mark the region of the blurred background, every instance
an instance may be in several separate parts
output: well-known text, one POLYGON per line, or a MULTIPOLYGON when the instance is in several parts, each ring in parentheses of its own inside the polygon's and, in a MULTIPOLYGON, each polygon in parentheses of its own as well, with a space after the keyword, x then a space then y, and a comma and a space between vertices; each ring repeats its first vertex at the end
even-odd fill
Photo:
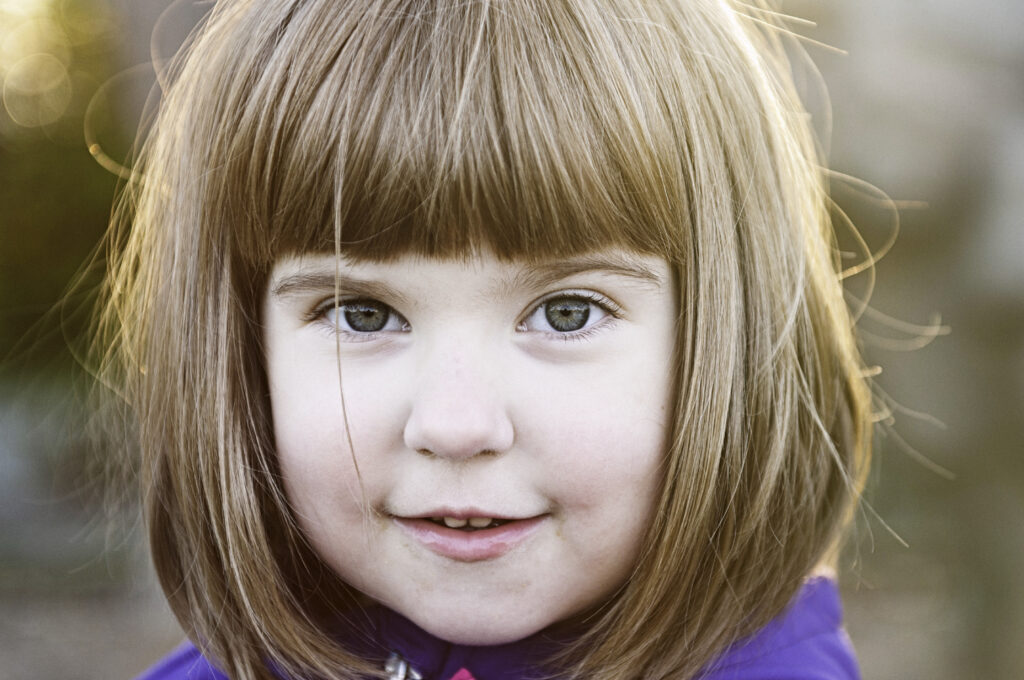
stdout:
MULTIPOLYGON (((832 98, 833 118, 814 95, 814 73, 802 66, 817 129, 831 138, 831 165, 836 171, 881 187, 900 207, 899 239, 876 267, 877 283, 863 327, 867 361, 884 369, 877 381, 894 416, 882 429, 866 506, 841 566, 848 627, 868 679, 1024 678, 1024 191, 1024 5, 1016 0, 858 0, 789 0, 782 9, 814 23, 788 22, 803 36, 832 98), (948 327, 951 332, 929 343, 927 337, 948 327)), ((0 0, 0 527, 0 674, 8 678, 128 678, 139 672, 181 640, 181 633, 157 592, 146 560, 141 529, 111 531, 88 479, 89 466, 75 410, 81 391, 69 350, 86 329, 75 297, 56 313, 53 308, 102 235, 117 180, 107 159, 125 159, 153 78, 152 61, 172 53, 209 3, 160 0, 0 0)), ((884 248, 893 230, 892 213, 853 182, 836 182, 835 195, 874 249, 884 248)), ((851 291, 865 293, 867 278, 851 280, 851 291)))

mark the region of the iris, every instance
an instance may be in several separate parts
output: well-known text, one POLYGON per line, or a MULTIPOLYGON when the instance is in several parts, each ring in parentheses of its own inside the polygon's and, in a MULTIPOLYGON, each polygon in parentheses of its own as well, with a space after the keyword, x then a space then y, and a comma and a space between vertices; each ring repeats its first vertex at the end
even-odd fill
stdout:
POLYGON ((585 326, 590 314, 590 302, 579 298, 565 297, 550 300, 545 303, 545 315, 552 328, 560 332, 571 332, 579 330, 585 326))
POLYGON ((346 321, 352 330, 359 332, 376 332, 381 330, 386 326, 391 314, 391 308, 384 304, 374 301, 358 301, 344 304, 342 308, 346 321))

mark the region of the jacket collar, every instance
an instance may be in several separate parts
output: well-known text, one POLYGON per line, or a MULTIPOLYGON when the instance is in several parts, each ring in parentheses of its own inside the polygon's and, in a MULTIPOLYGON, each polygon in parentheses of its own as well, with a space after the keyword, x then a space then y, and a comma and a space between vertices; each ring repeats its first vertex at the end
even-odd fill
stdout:
POLYGON ((435 637, 401 615, 383 607, 377 607, 369 613, 373 629, 371 633, 376 651, 373 656, 382 657, 390 662, 389 672, 398 680, 451 680, 526 680, 532 678, 551 677, 537 668, 543 660, 557 651, 560 644, 559 640, 543 631, 525 639, 502 645, 478 646, 454 644, 435 637))

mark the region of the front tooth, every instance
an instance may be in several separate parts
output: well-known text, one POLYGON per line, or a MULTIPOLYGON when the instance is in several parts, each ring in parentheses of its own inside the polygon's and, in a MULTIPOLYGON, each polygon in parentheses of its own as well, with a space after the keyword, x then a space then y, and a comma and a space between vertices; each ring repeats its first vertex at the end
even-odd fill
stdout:
POLYGON ((463 519, 456 518, 450 517, 444 517, 443 521, 446 526, 450 528, 461 528, 467 525, 467 520, 463 519))
POLYGON ((484 528, 488 526, 492 523, 492 518, 474 517, 469 519, 469 525, 474 528, 484 528))

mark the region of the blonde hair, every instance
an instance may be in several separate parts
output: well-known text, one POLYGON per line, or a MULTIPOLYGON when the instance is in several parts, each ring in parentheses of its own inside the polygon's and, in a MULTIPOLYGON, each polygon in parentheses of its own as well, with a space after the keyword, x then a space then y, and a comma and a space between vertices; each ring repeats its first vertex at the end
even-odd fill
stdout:
POLYGON ((833 551, 864 480, 871 440, 870 401, 837 271, 825 178, 807 120, 791 82, 783 44, 767 7, 711 0, 481 0, 239 1, 218 3, 173 66, 153 133, 145 142, 137 167, 142 180, 126 187, 115 218, 102 329, 105 380, 121 385, 137 420, 142 485, 154 562, 169 602, 188 634, 235 679, 270 677, 270 666, 300 676, 346 678, 370 671, 367 663, 331 642, 330 621, 346 615, 349 591, 309 548, 291 515, 275 458, 258 314, 269 268, 284 253, 339 250, 349 257, 382 260, 408 253, 459 258, 487 248, 503 258, 547 259, 611 246, 664 257, 677 275, 679 300, 675 407, 660 503, 633 575, 611 601, 588 613, 586 631, 551 662, 553 672, 596 679, 692 677, 727 645, 779 615, 810 571, 833 551))

